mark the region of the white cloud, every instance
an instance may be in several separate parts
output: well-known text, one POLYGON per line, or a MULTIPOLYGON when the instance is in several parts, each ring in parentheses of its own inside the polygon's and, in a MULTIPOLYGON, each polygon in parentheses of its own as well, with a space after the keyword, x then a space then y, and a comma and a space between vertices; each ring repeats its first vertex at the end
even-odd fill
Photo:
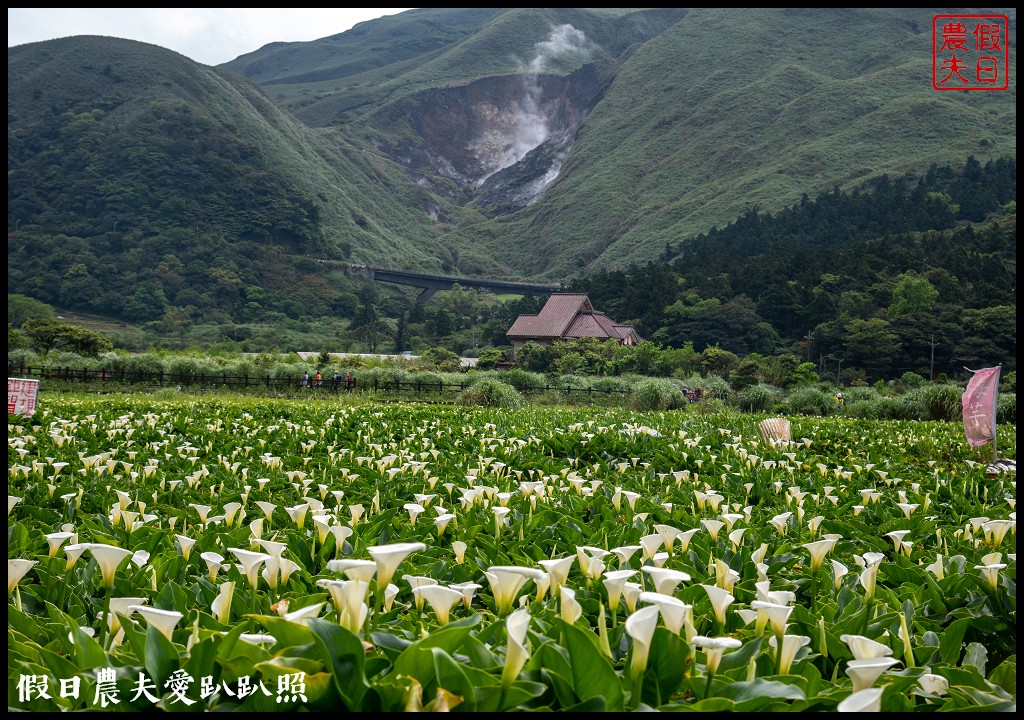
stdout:
POLYGON ((254 51, 271 42, 309 41, 341 33, 360 22, 405 11, 409 8, 265 8, 8 8, 8 47, 27 43, 77 35, 98 35, 138 40, 173 50, 204 64, 217 65, 254 51))

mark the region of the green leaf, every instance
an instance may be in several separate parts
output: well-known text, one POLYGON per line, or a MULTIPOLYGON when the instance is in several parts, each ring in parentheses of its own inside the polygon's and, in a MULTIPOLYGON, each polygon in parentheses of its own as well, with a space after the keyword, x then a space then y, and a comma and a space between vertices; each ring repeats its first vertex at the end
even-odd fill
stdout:
POLYGON ((526 671, 534 670, 540 672, 544 681, 553 690, 560 706, 564 708, 576 705, 579 701, 572 680, 572 670, 566 649, 551 642, 545 642, 535 649, 525 668, 526 671))
POLYGON ((592 713, 608 711, 603 697, 595 697, 564 709, 567 712, 592 712, 592 713))
POLYGON ((946 626, 941 634, 940 649, 943 662, 952 665, 958 664, 964 635, 973 622, 972 618, 961 618, 946 626))
POLYGON ((338 625, 315 617, 309 621, 308 628, 320 649, 326 665, 332 671, 335 687, 349 711, 363 711, 363 700, 369 688, 365 675, 364 664, 365 651, 361 640, 350 631, 338 625))
POLYGON ((741 668, 745 670, 751 659, 757 656, 761 649, 762 637, 755 637, 745 643, 739 648, 722 656, 718 669, 719 673, 724 673, 728 671, 741 668))
POLYGON ((64 678, 74 676, 78 670, 75 666, 64 657, 44 647, 38 647, 39 660, 45 665, 56 678, 64 678))
POLYGON ((179 654, 171 642, 155 626, 150 626, 147 630, 145 636, 145 647, 144 656, 145 666, 150 678, 156 683, 157 688, 163 688, 164 684, 171 673, 179 667, 179 654))
MULTIPOLYGON (((546 692, 547 688, 543 684, 531 681, 520 679, 513 683, 506 694, 504 704, 500 711, 507 712, 524 705, 534 699, 540 697, 546 692)), ((497 685, 493 686, 494 691, 500 692, 500 687, 497 685)), ((486 688, 490 690, 493 688, 486 688)))
POLYGON ((733 712, 736 708, 735 703, 730 699, 718 697, 704 699, 692 704, 670 704, 661 706, 657 709, 664 711, 666 710, 683 711, 710 712, 733 712))
POLYGON ((465 639, 462 649, 472 666, 476 668, 485 669, 490 669, 499 667, 500 663, 491 651, 488 646, 479 640, 475 636, 471 635, 465 639))
POLYGON ((422 680, 424 675, 433 678, 433 662, 429 653, 423 656, 422 651, 436 647, 440 648, 453 655, 461 646, 472 630, 472 625, 460 625, 453 623, 413 643, 397 658, 394 669, 397 673, 410 675, 419 679, 426 689, 427 683, 422 680))
POLYGON ((935 614, 945 614, 948 610, 943 598, 944 596, 931 572, 925 571, 923 575, 928 589, 929 607, 935 614))
POLYGON ((972 642, 967 647, 963 663, 965 665, 971 665, 977 668, 980 674, 984 675, 986 671, 988 652, 984 646, 976 642, 972 642))
POLYGON ((788 700, 805 700, 804 694, 798 686, 766 679, 758 678, 750 682, 744 681, 737 682, 724 686, 717 695, 733 700, 736 704, 735 711, 748 712, 758 710, 773 700, 781 699, 788 700))
POLYGON ((988 680, 995 685, 1001 688, 1016 698, 1016 671, 1015 654, 997 666, 988 676, 988 680))
POLYGON ((8 619, 9 627, 14 629, 22 633, 28 637, 39 637, 38 627, 36 621, 29 615, 19 610, 12 605, 8 605, 8 619))
POLYGON ((472 712, 476 710, 476 697, 473 685, 460 665, 446 652, 438 648, 431 648, 436 678, 438 687, 446 690, 462 698, 462 703, 457 707, 461 710, 472 712))
POLYGON ((188 615, 192 609, 192 605, 188 593, 179 585, 171 581, 166 581, 157 597, 154 601, 153 606, 159 609, 175 611, 188 615))
POLYGON ((144 664, 146 652, 146 634, 139 629, 140 625, 135 621, 126 617, 121 619, 121 623, 127 643, 139 664, 144 664))
POLYGON ((264 679, 272 680, 282 675, 290 675, 301 672, 310 675, 325 672, 327 669, 321 661, 306 658, 283 655, 279 655, 254 665, 254 669, 262 675, 264 679))
POLYGON ((75 622, 71 627, 74 650, 74 657, 79 670, 85 670, 100 667, 106 667, 111 665, 109 658, 97 641, 87 633, 75 622))
POLYGON ((593 633, 560 620, 564 640, 570 659, 571 676, 576 694, 582 702, 597 697, 604 697, 607 710, 611 712, 620 712, 624 710, 625 695, 621 685, 620 677, 613 667, 610 660, 600 652, 598 638, 593 633))
POLYGON ((193 678, 213 677, 215 682, 219 680, 220 668, 216 663, 219 646, 223 641, 223 636, 215 635, 193 644, 183 665, 183 669, 193 678))
POLYGON ((277 640, 277 647, 290 647, 304 645, 313 642, 313 635, 309 627, 277 616, 259 615, 255 619, 266 628, 268 633, 277 640))

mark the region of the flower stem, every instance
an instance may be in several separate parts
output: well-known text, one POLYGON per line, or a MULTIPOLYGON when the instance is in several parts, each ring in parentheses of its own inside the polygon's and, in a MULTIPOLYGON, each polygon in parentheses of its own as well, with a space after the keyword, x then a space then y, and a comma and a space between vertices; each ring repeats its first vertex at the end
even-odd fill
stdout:
POLYGON ((110 608, 112 593, 112 585, 105 588, 103 617, 100 623, 100 646, 105 650, 109 649, 106 644, 108 632, 107 632, 110 622, 110 608))

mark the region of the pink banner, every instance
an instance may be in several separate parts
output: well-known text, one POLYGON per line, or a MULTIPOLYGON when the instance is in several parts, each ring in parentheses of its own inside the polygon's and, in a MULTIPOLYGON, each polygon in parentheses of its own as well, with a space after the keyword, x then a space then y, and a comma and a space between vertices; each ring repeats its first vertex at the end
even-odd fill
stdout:
POLYGON ((35 413, 38 393, 39 381, 32 379, 8 378, 8 415, 17 415, 30 416, 35 413))
POLYGON ((996 399, 1001 365, 975 371, 962 397, 963 419, 966 437, 972 447, 982 446, 994 440, 996 427, 996 399))

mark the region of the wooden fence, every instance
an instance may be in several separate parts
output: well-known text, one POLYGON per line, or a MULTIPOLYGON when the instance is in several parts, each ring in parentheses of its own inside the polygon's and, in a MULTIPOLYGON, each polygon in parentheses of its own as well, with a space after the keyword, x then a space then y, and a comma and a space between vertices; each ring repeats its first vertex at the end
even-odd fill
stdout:
MULTIPOLYGON (((8 364, 8 377, 33 378, 45 381, 55 381, 64 386, 128 385, 155 388, 174 387, 208 389, 227 389, 256 392, 265 391, 279 394, 321 396, 350 392, 382 394, 421 399, 451 399, 472 386, 472 382, 449 383, 418 380, 381 380, 376 377, 359 379, 357 375, 353 390, 345 390, 344 383, 335 391, 330 377, 325 377, 320 388, 303 386, 301 379, 274 377, 270 375, 241 375, 195 373, 151 372, 140 370, 96 370, 49 367, 32 367, 21 364, 8 364)), ((509 383, 525 396, 555 393, 573 400, 591 403, 612 401, 623 402, 630 393, 629 389, 613 388, 602 389, 552 385, 538 386, 520 386, 509 383)))

